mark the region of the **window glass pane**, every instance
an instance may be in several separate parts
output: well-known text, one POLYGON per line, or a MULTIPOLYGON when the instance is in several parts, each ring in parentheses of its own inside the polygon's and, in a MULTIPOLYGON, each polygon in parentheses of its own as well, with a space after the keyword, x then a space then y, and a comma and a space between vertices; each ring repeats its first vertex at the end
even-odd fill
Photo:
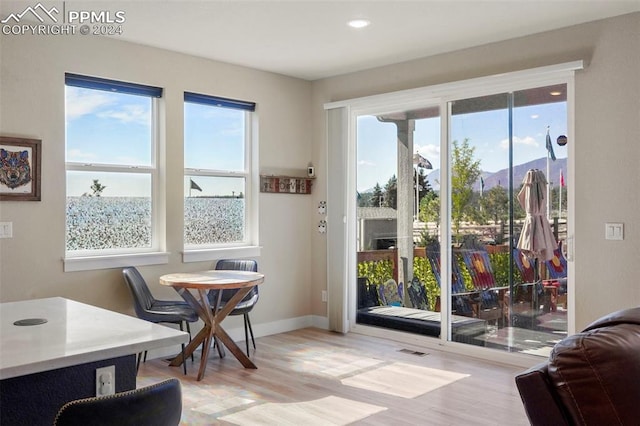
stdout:
POLYGON ((485 331, 471 337, 467 328, 452 326, 452 339, 475 345, 546 356, 559 338, 567 332, 566 305, 559 306, 566 297, 566 275, 557 279, 548 272, 544 262, 531 253, 520 248, 521 234, 527 215, 517 198, 528 170, 537 170, 549 184, 539 195, 547 204, 539 209, 549 213, 539 219, 548 222, 555 237, 561 243, 566 236, 566 220, 561 220, 566 211, 566 192, 563 187, 562 170, 566 171, 567 147, 556 142, 558 136, 567 134, 566 85, 562 84, 457 101, 452 104, 451 129, 451 207, 453 259, 457 268, 453 275, 461 285, 459 290, 452 286, 452 314, 472 316, 485 331))
POLYGON ((150 248, 152 244, 151 195, 151 176, 146 174, 88 172, 68 171, 67 178, 66 250, 70 251, 75 250, 91 250, 137 248, 150 248))
POLYGON ((244 171, 245 165, 244 157, 245 139, 244 111, 185 102, 184 144, 185 148, 185 168, 209 170, 244 171))
POLYGON ((440 120, 439 107, 426 107, 414 110, 401 111, 373 116, 365 115, 357 117, 357 266, 357 323, 384 326, 407 331, 416 329, 403 320, 391 319, 396 316, 409 315, 413 318, 430 317, 429 331, 423 334, 436 336, 440 334, 438 323, 430 313, 439 309, 440 288, 428 262, 427 249, 437 252, 431 243, 438 238, 439 197, 432 185, 438 183, 438 170, 431 170, 439 164, 440 120), (395 310, 386 306, 404 308, 395 310), (419 310, 432 312, 422 314, 419 310))
POLYGON ((66 161, 93 164, 107 164, 149 166, 153 165, 152 152, 153 135, 152 128, 152 99, 148 97, 66 86, 66 161))
POLYGON ((185 206, 184 229, 184 245, 208 245, 243 242, 245 238, 245 201, 246 185, 245 178, 223 177, 185 176, 185 206))

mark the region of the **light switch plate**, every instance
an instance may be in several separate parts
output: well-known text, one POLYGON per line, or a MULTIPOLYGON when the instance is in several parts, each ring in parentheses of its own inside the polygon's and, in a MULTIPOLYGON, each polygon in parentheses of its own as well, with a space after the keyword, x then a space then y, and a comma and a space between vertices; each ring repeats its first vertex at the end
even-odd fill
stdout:
POLYGON ((624 223, 605 223, 605 240, 624 240, 624 223))

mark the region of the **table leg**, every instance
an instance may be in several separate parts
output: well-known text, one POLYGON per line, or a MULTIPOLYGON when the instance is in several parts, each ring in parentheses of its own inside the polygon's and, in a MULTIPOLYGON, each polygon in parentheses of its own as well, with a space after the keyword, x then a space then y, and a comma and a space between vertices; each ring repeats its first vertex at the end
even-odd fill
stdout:
MULTIPOLYGON (((221 304, 222 297, 223 293, 224 290, 220 289, 217 294, 216 304, 213 308, 214 316, 214 320, 218 313, 218 308, 221 304)), ((218 340, 214 332, 214 344, 217 348, 218 353, 220 358, 224 358, 225 354, 224 348, 223 346, 218 340)))
POLYGON ((179 366, 194 352, 201 343, 204 343, 201 358, 197 379, 199 381, 204 377, 211 341, 215 332, 214 321, 214 316, 207 297, 206 290, 198 289, 199 301, 188 289, 182 288, 176 288, 176 291, 192 306, 204 323, 203 329, 192 340, 184 350, 184 354, 180 354, 171 361, 170 366, 179 366))
POLYGON ((211 310, 206 310, 188 289, 174 287, 177 293, 193 308, 204 323, 204 327, 189 343, 185 348, 184 354, 180 354, 171 361, 170 366, 177 366, 181 365, 185 358, 190 357, 191 355, 203 341, 207 339, 209 334, 211 334, 212 326, 211 310))
MULTIPOLYGON (((225 305, 222 309, 217 309, 219 302, 212 308, 207 297, 207 291, 202 289, 198 289, 199 301, 187 288, 173 288, 192 306, 204 323, 202 330, 197 334, 185 348, 184 352, 175 357, 170 364, 172 366, 179 366, 204 342, 197 379, 199 382, 204 376, 207 362, 212 340, 217 341, 220 357, 224 356, 223 344, 227 348, 245 368, 257 369, 257 367, 229 336, 220 324, 237 305, 250 291, 252 287, 241 288, 234 295, 225 305)), ((221 291, 218 296, 221 297, 221 291)))
POLYGON ((185 348, 184 353, 184 359, 182 353, 180 353, 170 362, 169 366, 180 366, 186 357, 187 358, 191 356, 191 355, 200 345, 207 337, 211 330, 210 326, 205 325, 191 341, 185 348))
POLYGON ((246 368, 256 369, 256 366, 236 344, 230 337, 222 327, 221 324, 228 315, 247 294, 251 291, 251 287, 239 289, 230 300, 226 303, 224 307, 216 312, 213 320, 214 334, 219 343, 223 343, 242 365, 246 368))
POLYGON ((220 325, 219 323, 216 323, 215 328, 215 333, 219 341, 222 342, 237 359, 245 368, 257 369, 257 367, 235 343, 220 325))

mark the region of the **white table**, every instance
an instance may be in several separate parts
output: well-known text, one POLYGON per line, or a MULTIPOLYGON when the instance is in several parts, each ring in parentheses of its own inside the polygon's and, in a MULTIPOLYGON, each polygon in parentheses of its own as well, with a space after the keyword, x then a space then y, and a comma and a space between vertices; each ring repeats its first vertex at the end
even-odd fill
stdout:
POLYGON ((30 416, 29 425, 35 416, 41 424, 53 424, 52 411, 54 417, 60 404, 72 399, 95 396, 95 369, 103 366, 116 365, 115 390, 119 392, 135 388, 135 354, 147 350, 185 343, 189 340, 187 333, 125 315, 60 297, 0 303, 0 359, 1 417, 4 421, 17 416, 30 416), (47 319, 44 324, 25 326, 13 325, 20 319, 47 319), (35 415, 34 410, 43 412, 35 415))

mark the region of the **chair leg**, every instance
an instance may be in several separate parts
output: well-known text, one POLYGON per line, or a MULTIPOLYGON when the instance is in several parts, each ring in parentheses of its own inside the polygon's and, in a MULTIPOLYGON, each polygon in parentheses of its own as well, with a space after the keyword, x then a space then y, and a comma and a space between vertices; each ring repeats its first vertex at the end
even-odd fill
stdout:
MULTIPOLYGON (((247 324, 249 330, 254 350, 256 349, 256 346, 253 332, 249 316, 248 314, 244 314, 245 324, 245 338, 247 338, 247 332, 246 334, 247 324)), ((248 339, 247 341, 247 346, 248 344, 248 339)))
MULTIPOLYGON (((191 342, 191 334, 190 325, 188 321, 186 321, 186 326, 189 336, 189 342, 191 342)), ((191 358, 192 362, 194 362, 194 356, 192 351, 191 358)))
MULTIPOLYGON (((184 351, 185 347, 184 343, 182 344, 181 345, 181 352, 183 363, 183 371, 185 375, 187 374, 186 367, 186 359, 184 359, 184 351)), ((180 330, 183 331, 183 322, 185 321, 181 321, 179 324, 180 330)))
POLYGON ((137 354, 136 361, 136 373, 138 373, 140 364, 142 357, 142 352, 141 352, 137 354))
POLYGON ((247 316, 245 313, 244 318, 244 325, 245 337, 246 351, 247 357, 250 357, 249 341, 248 337, 247 322, 247 316))
POLYGON ((186 360, 184 357, 185 344, 181 344, 181 352, 183 363, 183 371, 185 375, 187 375, 186 364, 186 360))

